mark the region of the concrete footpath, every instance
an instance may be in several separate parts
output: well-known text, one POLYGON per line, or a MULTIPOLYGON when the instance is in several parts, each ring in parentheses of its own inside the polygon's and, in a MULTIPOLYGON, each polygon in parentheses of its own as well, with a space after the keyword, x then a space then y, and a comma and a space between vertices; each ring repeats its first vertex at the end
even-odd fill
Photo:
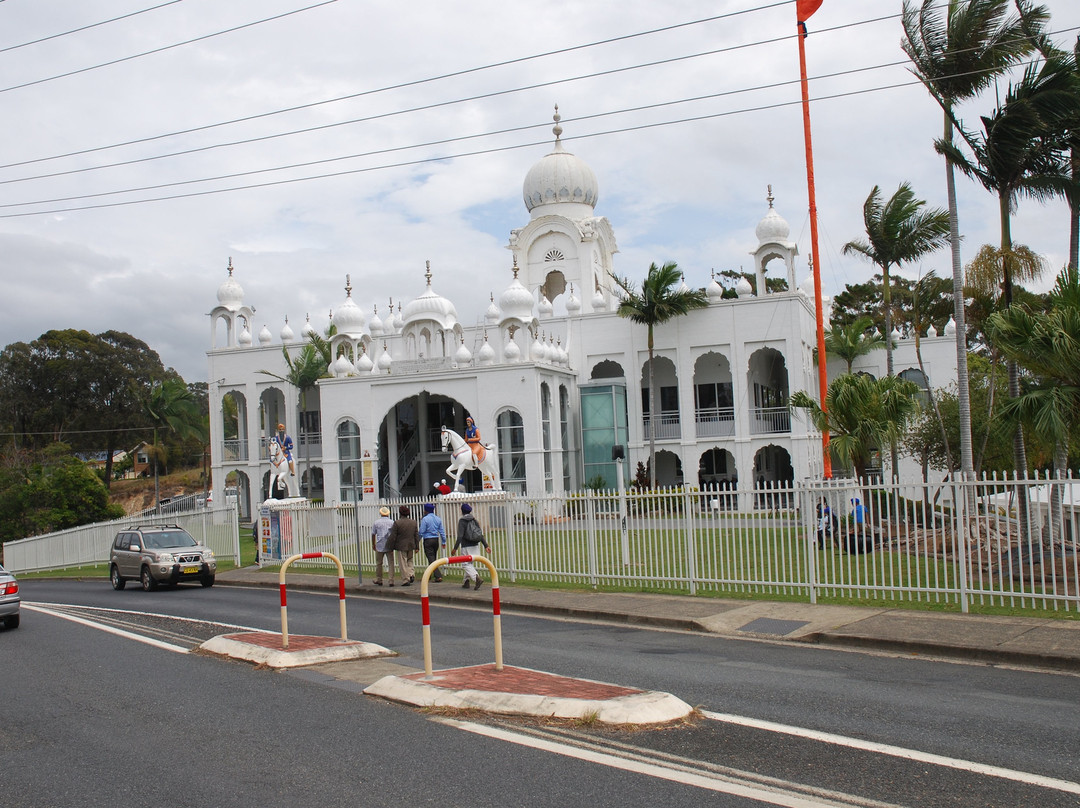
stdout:
MULTIPOLYGON (((502 581, 499 588, 502 613, 532 613, 708 633, 724 637, 855 647, 942 658, 1080 672, 1080 620, 989 616, 912 610, 645 594, 533 589, 502 581)), ((383 659, 372 669, 388 672, 363 692, 416 706, 483 709, 494 712, 571 717, 592 716, 609 723, 649 723, 675 720, 691 709, 667 693, 646 693, 610 684, 563 677, 508 666, 494 676, 491 664, 436 672, 428 678, 419 670, 395 671, 383 659)), ((452 572, 443 583, 429 583, 429 603, 467 605, 490 611, 492 599, 489 580, 477 591, 462 588, 460 577, 452 572)), ((420 602, 420 580, 409 586, 379 586, 346 579, 345 594, 420 602)), ((217 574, 219 584, 279 587, 278 574, 252 567, 217 574)), ((287 591, 338 591, 338 577, 292 571, 287 574, 287 591)), ((360 679, 348 665, 374 665, 370 662, 337 663, 331 677, 360 679)), ((321 658, 318 652, 302 664, 341 660, 341 656, 321 658)), ((298 645, 319 645, 319 638, 306 638, 298 645)), ((342 645, 340 639, 325 638, 327 647, 342 645)), ((385 656, 382 651, 367 650, 363 656, 385 656)))

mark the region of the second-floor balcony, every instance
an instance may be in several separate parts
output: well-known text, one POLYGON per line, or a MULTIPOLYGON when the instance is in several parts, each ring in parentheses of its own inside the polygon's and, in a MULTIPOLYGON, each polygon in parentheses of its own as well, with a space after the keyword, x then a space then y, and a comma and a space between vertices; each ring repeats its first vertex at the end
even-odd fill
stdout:
POLYGON ((678 412, 662 412, 655 418, 647 414, 643 418, 643 439, 648 440, 651 436, 658 440, 668 440, 681 438, 681 426, 678 412), (650 433, 654 428, 655 434, 650 433))
POLYGON ((726 407, 722 408, 702 408, 697 410, 695 414, 696 426, 696 434, 697 438, 722 437, 730 437, 735 435, 735 416, 733 407, 726 407))
POLYGON ((756 435, 778 433, 791 433, 791 423, 790 410, 786 407, 770 407, 766 408, 753 408, 750 412, 750 433, 756 435))
POLYGON ((246 462, 248 459, 248 441, 245 439, 226 439, 222 441, 221 458, 223 462, 246 462))

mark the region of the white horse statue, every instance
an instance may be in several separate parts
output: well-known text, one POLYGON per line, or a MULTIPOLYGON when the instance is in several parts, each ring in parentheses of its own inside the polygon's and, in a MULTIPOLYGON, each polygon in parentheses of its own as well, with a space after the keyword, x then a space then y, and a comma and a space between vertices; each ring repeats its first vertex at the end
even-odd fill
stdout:
POLYGON ((296 476, 290 472, 289 462, 276 435, 269 439, 269 453, 271 468, 268 496, 272 499, 283 498, 278 496, 278 492, 285 492, 285 497, 299 497, 296 476))
POLYGON ((501 491, 501 483, 498 470, 498 458, 496 449, 492 446, 484 444, 485 456, 483 460, 477 463, 471 448, 459 434, 443 426, 441 432, 442 450, 450 453, 451 463, 446 473, 454 478, 454 492, 459 489, 461 475, 468 470, 477 469, 491 480, 493 490, 501 491))

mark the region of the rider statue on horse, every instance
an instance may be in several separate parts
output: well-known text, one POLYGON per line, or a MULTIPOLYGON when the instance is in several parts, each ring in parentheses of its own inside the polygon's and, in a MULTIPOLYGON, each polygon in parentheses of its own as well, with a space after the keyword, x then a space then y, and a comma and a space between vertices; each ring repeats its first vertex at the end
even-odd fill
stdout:
POLYGON ((447 469, 448 476, 453 478, 453 492, 459 489, 461 476, 466 470, 478 469, 485 478, 485 488, 497 491, 502 490, 499 472, 497 451, 495 447, 481 445, 479 432, 472 418, 466 418, 465 438, 443 425, 441 432, 442 449, 450 454, 451 465, 447 469))

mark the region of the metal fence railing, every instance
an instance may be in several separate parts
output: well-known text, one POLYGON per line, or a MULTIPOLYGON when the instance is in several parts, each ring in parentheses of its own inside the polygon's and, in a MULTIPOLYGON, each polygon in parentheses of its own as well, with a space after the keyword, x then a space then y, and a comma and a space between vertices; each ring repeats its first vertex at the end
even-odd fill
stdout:
MULTIPOLYGON (((1023 480, 988 478, 970 482, 898 483, 846 479, 754 487, 685 487, 647 491, 583 491, 560 495, 532 496, 504 492, 436 498, 435 503, 453 548, 462 501, 469 501, 493 546, 493 560, 505 580, 728 596, 780 596, 807 600, 875 603, 920 602, 961 608, 988 606, 1080 612, 1080 480, 1023 480)), ((424 499, 366 500, 359 503, 320 507, 274 504, 275 542, 262 548, 260 563, 274 563, 294 553, 331 552, 358 576, 375 569, 370 530, 381 505, 408 505, 419 520, 424 499)), ((116 529, 130 519, 107 526, 97 526, 6 544, 7 565, 18 571, 103 562, 116 529)), ((221 554, 239 554, 235 510, 162 518, 178 522, 221 554)))
POLYGON ((236 507, 215 508, 205 508, 185 513, 147 513, 10 542, 3 544, 5 567, 16 572, 24 572, 106 564, 109 559, 111 545, 118 531, 135 524, 176 524, 188 531, 195 539, 211 548, 218 558, 230 559, 238 566, 240 562, 239 531, 236 507))

